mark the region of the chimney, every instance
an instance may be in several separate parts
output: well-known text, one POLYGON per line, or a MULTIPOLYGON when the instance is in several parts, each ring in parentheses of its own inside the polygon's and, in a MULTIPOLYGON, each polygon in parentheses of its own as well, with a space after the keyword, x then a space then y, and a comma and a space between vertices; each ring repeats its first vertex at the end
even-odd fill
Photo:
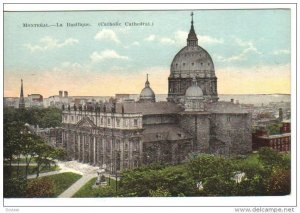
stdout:
POLYGON ((282 108, 279 108, 279 121, 282 122, 283 120, 283 112, 282 108))
POLYGON ((64 91, 64 97, 67 98, 68 98, 68 91, 64 91))
POLYGON ((63 94, 63 91, 59 91, 59 97, 61 98, 63 94))

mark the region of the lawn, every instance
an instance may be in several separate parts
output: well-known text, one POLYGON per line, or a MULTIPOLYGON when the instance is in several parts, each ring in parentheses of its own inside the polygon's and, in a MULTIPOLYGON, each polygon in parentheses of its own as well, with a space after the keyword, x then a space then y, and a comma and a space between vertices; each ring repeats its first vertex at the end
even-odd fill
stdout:
POLYGON ((106 180, 109 185, 110 182, 110 185, 104 186, 100 186, 96 188, 93 188, 93 184, 94 185, 96 181, 96 177, 94 178, 93 178, 89 181, 76 192, 77 193, 72 196, 76 198, 93 197, 111 197, 115 196, 116 185, 116 181, 112 179, 106 178, 106 180))
POLYGON ((52 197, 56 197, 58 196, 67 189, 74 183, 82 177, 82 175, 70 172, 64 172, 66 173, 62 173, 54 175, 42 177, 39 178, 42 179, 47 179, 52 181, 54 185, 54 196, 52 197))
MULTIPOLYGON (((59 170, 59 166, 55 165, 54 165, 50 167, 45 167, 39 172, 42 173, 48 172, 52 171, 56 171, 59 170)), ((31 175, 36 174, 36 166, 29 165, 28 175, 31 175)), ((23 166, 19 166, 19 173, 21 176, 25 176, 25 166, 21 165, 23 166)), ((12 177, 16 176, 17 174, 17 166, 12 166, 12 177)), ((4 166, 4 176, 8 176, 9 172, 9 166, 5 165, 4 166)))

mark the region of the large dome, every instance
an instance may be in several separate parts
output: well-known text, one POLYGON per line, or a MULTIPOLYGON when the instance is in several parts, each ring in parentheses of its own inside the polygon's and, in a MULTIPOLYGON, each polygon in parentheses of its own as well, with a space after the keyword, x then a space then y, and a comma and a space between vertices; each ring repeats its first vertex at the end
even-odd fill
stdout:
POLYGON ((214 66, 212 59, 208 52, 201 47, 197 45, 195 46, 187 46, 180 50, 175 56, 172 62, 171 67, 171 75, 181 75, 181 77, 190 77, 194 76, 199 77, 215 77, 215 73, 214 66))
POLYGON ((214 65, 211 57, 207 51, 198 45, 198 39, 194 29, 193 18, 191 22, 191 28, 187 40, 187 45, 178 52, 175 56, 172 62, 171 67, 171 77, 179 77, 188 78, 193 76, 202 78, 207 77, 215 77, 214 65))

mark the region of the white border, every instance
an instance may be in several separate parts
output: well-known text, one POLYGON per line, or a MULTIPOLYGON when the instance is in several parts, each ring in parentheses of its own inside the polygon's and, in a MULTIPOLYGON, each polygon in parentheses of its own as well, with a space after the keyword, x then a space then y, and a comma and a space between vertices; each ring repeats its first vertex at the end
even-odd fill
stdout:
MULTIPOLYGON (((5 206, 213 206, 294 206, 296 203, 296 189, 295 185, 296 173, 296 150, 292 149, 292 192, 290 196, 267 197, 191 197, 169 198, 100 198, 80 199, 76 198, 66 199, 5 199, 4 202, 5 206)), ((292 148, 296 146, 296 130, 295 132, 296 117, 295 113, 296 107, 296 37, 296 5, 278 4, 158 4, 152 4, 148 5, 142 4, 129 4, 125 5, 109 4, 26 4, 5 4, 3 9, 6 11, 21 11, 72 10, 165 10, 186 10, 209 9, 244 9, 289 8, 291 9, 291 34, 292 38, 291 47, 292 54, 291 63, 291 76, 292 122, 292 148)), ((1 127, 1 134, 3 137, 2 129, 1 127)), ((0 62, 3 64, 2 57, 0 62)), ((3 36, 1 32, 1 37, 3 36)))

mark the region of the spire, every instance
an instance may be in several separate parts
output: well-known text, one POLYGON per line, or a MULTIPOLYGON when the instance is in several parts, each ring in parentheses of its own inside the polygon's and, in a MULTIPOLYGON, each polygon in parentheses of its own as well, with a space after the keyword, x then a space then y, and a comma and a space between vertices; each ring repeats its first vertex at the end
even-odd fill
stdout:
POLYGON ((188 33, 187 44, 189 46, 194 46, 198 45, 198 41, 197 36, 195 32, 193 23, 194 23, 193 19, 193 15, 194 15, 192 11, 191 14, 191 28, 189 34, 188 33))
POLYGON ((19 108, 25 108, 24 96, 23 91, 23 81, 21 78, 21 88, 20 95, 19 104, 19 108))
POLYGON ((145 87, 149 87, 150 85, 149 81, 148 80, 148 74, 146 74, 147 77, 146 78, 145 87))

